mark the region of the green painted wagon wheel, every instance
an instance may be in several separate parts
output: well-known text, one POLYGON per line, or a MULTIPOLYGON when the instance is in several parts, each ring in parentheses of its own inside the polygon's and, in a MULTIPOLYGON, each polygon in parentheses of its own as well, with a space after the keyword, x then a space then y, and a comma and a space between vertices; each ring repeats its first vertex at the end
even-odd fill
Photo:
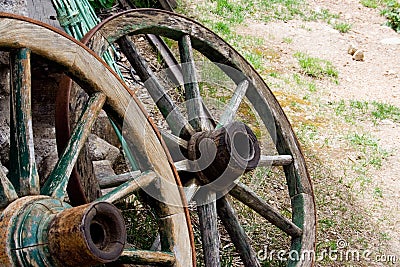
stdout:
MULTIPOLYGON (((219 253, 220 247, 217 222, 217 213, 236 248, 245 266, 260 266, 263 251, 256 252, 240 223, 231 204, 224 195, 227 191, 237 200, 259 214, 278 228, 290 238, 290 248, 283 248, 287 253, 287 266, 313 266, 314 260, 316 229, 316 216, 313 189, 300 146, 287 118, 273 94, 260 76, 243 57, 238 54, 234 49, 208 29, 190 19, 168 12, 148 9, 123 12, 107 19, 86 35, 83 41, 97 53, 101 55, 112 43, 117 43, 141 79, 168 125, 169 130, 162 130, 163 136, 175 160, 175 164, 182 177, 196 178, 188 181, 187 185, 194 182, 201 185, 194 188, 205 194, 195 199, 203 204, 196 209, 199 215, 205 266, 220 266, 219 253), (282 166, 291 208, 285 211, 275 209, 256 193, 242 183, 237 181, 235 174, 230 173, 229 181, 213 177, 214 173, 219 172, 220 164, 228 169, 230 165, 217 157, 207 163, 210 167, 199 169, 199 158, 202 154, 200 142, 204 139, 211 140, 218 144, 222 129, 233 129, 232 136, 239 132, 248 148, 247 152, 240 151, 240 146, 244 144, 239 142, 237 152, 248 161, 242 173, 254 168, 248 165, 258 161, 258 166, 282 166), (176 98, 171 90, 165 89, 162 79, 168 79, 168 70, 161 78, 155 74, 128 36, 138 34, 154 34, 177 42, 183 76, 184 85, 181 92, 181 98, 176 98), (225 74, 236 87, 223 113, 218 117, 209 109, 203 98, 207 90, 201 86, 196 73, 196 65, 199 55, 207 59, 225 74), (257 143, 252 132, 256 132, 258 127, 263 128, 273 143, 273 150, 257 159, 257 143), (248 124, 257 117, 262 121, 257 125, 249 128, 234 120, 235 114, 248 124), (252 119, 242 115, 246 112, 239 111, 241 102, 246 102, 247 107, 253 110, 252 119), (173 155, 181 153, 186 159, 173 155), (182 108, 187 114, 181 113, 182 108), (178 102, 183 98, 183 103, 178 102)), ((228 150, 233 148, 223 144, 228 150)), ((188 186, 185 191, 192 192, 188 186)), ((231 153, 231 158, 238 158, 231 153)), ((192 198, 188 193, 187 198, 192 198)), ((235 143, 235 137, 231 141, 235 143)))
POLYGON ((0 266, 97 266, 102 263, 115 262, 119 264, 156 264, 164 266, 194 266, 191 227, 183 195, 179 189, 180 181, 170 162, 170 157, 161 143, 159 134, 149 119, 135 96, 98 56, 74 39, 51 27, 26 18, 0 12, 0 50, 9 52, 11 69, 10 162, 8 175, 0 165, 0 204, 2 211, 0 219, 1 238, 0 243, 0 266), (66 147, 44 185, 40 186, 35 157, 32 121, 31 96, 32 56, 39 57, 47 62, 50 70, 53 68, 66 74, 81 86, 90 96, 74 129, 66 147), (123 124, 136 126, 131 128, 127 142, 132 138, 133 155, 142 160, 137 161, 139 169, 134 176, 119 185, 103 196, 90 203, 76 207, 65 202, 67 185, 71 172, 79 154, 101 109, 105 110, 120 130, 123 124), (161 240, 161 251, 137 250, 126 247, 126 232, 124 220, 120 211, 113 204, 146 187, 152 188, 164 202, 146 198, 157 213, 157 223, 161 240), (166 188, 165 181, 176 186, 166 188), (130 115, 124 117, 129 106, 130 115))

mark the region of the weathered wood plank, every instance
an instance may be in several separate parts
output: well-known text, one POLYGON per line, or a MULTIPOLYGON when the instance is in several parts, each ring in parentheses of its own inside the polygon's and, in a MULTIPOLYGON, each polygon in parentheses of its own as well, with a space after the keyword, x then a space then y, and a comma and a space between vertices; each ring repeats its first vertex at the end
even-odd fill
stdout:
POLYGON ((53 6, 52 1, 53 0, 27 0, 28 17, 38 20, 57 28, 61 30, 62 30, 62 28, 59 23, 57 19, 57 15, 56 11, 53 6))
POLYGON ((217 205, 218 215, 228 233, 238 252, 243 262, 245 267, 261 267, 257 257, 256 253, 250 243, 250 240, 243 228, 240 224, 238 220, 234 210, 229 202, 225 196, 217 200, 217 205))
POLYGON ((75 127, 70 139, 66 148, 49 177, 42 189, 42 194, 49 195, 56 198, 63 199, 66 194, 66 189, 70 175, 79 155, 79 153, 83 147, 94 123, 98 116, 106 100, 106 95, 102 93, 95 93, 89 100, 82 112, 81 116, 75 127))
POLYGON ((31 52, 28 48, 23 48, 11 53, 11 86, 10 109, 11 118, 10 123, 10 171, 11 181, 18 192, 20 196, 39 194, 40 189, 39 180, 35 158, 33 134, 32 122, 31 99, 31 52))
POLYGON ((114 203, 122 199, 127 197, 132 194, 138 191, 139 189, 147 187, 150 184, 157 178, 157 174, 151 171, 147 172, 144 172, 133 179, 131 179, 128 181, 115 188, 111 191, 109 192, 105 195, 97 199, 97 201, 103 201, 111 203, 114 203))
POLYGON ((274 225, 290 236, 295 237, 300 237, 302 234, 302 230, 296 225, 277 211, 264 200, 259 197, 258 195, 245 185, 241 183, 239 183, 231 189, 230 194, 237 199, 258 213, 274 225))
POLYGON ((139 250, 131 249, 125 249, 119 258, 117 262, 119 263, 128 264, 149 265, 156 266, 172 266, 175 262, 175 258, 173 253, 154 251, 139 250))
POLYGON ((198 205, 197 210, 199 218, 203 251, 204 257, 204 263, 206 267, 216 267, 221 266, 219 253, 220 245, 220 238, 218 229, 217 216, 216 199, 216 194, 212 192, 206 194, 206 198, 201 201, 205 204, 198 205))
POLYGON ((200 132, 201 131, 211 130, 213 127, 208 118, 203 108, 203 104, 197 77, 196 68, 194 60, 193 49, 192 50, 191 40, 189 35, 184 35, 178 40, 181 63, 182 71, 184 80, 185 96, 186 105, 188 114, 188 118, 190 123, 196 131, 200 132))

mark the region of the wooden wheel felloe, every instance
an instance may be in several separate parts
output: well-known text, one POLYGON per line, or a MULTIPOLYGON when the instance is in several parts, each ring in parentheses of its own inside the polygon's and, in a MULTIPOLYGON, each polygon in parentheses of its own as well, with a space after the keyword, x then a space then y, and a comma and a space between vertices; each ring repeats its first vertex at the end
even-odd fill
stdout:
MULTIPOLYGON (((219 253, 220 248, 218 229, 217 214, 235 246, 245 266, 260 266, 260 257, 246 234, 232 205, 240 201, 289 236, 290 248, 284 248, 291 256, 287 261, 287 266, 312 266, 315 246, 316 216, 312 185, 299 144, 287 118, 279 104, 259 74, 230 46, 208 29, 189 19, 169 12, 149 9, 123 12, 107 19, 89 33, 83 40, 100 56, 112 44, 116 43, 137 73, 166 123, 161 129, 162 134, 175 161, 175 165, 187 184, 196 184, 194 188, 186 186, 188 200, 196 200, 199 205, 197 209, 200 225, 205 266, 220 266, 219 253), (245 165, 237 174, 230 173, 221 191, 209 185, 218 178, 209 176, 219 168, 216 164, 220 163, 217 152, 208 153, 210 147, 221 147, 220 139, 212 136, 228 136, 223 143, 226 149, 230 151, 237 150, 250 163, 256 148, 255 142, 260 142, 261 154, 253 163, 259 167, 266 166, 281 166, 290 205, 282 211, 273 207, 248 185, 238 180, 247 170, 245 165), (181 65, 176 67, 178 74, 178 84, 164 81, 168 79, 168 71, 156 74, 148 64, 128 35, 153 34, 176 42, 176 53, 180 58, 181 65), (217 98, 226 97, 219 91, 215 89, 211 95, 210 87, 203 86, 198 76, 199 66, 195 61, 207 61, 224 74, 230 82, 234 84, 233 91, 225 102, 225 109, 219 112, 205 101, 206 96, 217 98), (250 132, 242 131, 240 140, 245 140, 236 147, 233 136, 240 131, 235 130, 232 135, 220 135, 217 129, 226 128, 239 120, 251 130, 258 133, 255 140, 250 132), (199 135, 206 136, 209 143, 202 152, 198 141, 199 135), (203 168, 195 161, 202 156, 213 158, 203 168), (228 191, 237 201, 233 202, 224 194, 228 191), (173 90, 165 87, 171 83, 173 90), (244 106, 250 111, 243 111, 244 106), (180 96, 176 98, 176 90, 180 96), (243 153, 243 146, 247 152, 243 153), (214 167, 212 172, 209 166, 214 167), (264 132, 266 137, 261 137, 264 132)), ((227 164, 226 170, 233 165, 227 164)))
POLYGON ((2 213, 0 220, 1 237, 0 246, 0 266, 92 266, 110 262, 140 264, 156 264, 170 266, 193 266, 191 229, 184 200, 178 186, 180 182, 170 163, 169 155, 161 144, 159 134, 145 113, 138 100, 120 80, 95 54, 75 40, 55 29, 38 22, 10 14, 0 13, 0 49, 9 53, 11 70, 10 123, 10 163, 7 167, 9 173, 0 165, 0 194, 2 213), (65 150, 61 153, 56 165, 42 186, 40 182, 44 177, 39 177, 35 157, 35 139, 33 133, 32 116, 38 116, 31 110, 33 66, 38 58, 48 64, 48 74, 54 69, 65 73, 81 86, 89 95, 89 99, 85 105, 68 142, 65 150), (143 160, 137 161, 138 169, 134 174, 126 173, 122 183, 114 180, 108 182, 114 189, 91 203, 74 208, 66 202, 66 189, 70 175, 80 152, 101 109, 104 109, 120 131, 123 123, 135 125, 129 135, 134 139, 135 155, 143 160), (149 203, 157 212, 161 249, 157 251, 134 249, 126 246, 126 230, 121 212, 113 204, 148 186, 156 188, 161 198, 175 205, 168 205, 148 198, 149 203), (161 179, 177 186, 168 188, 169 192, 165 192, 161 179), (124 116, 128 107, 132 114, 124 122, 124 116), (151 146, 151 151, 144 149, 151 146))

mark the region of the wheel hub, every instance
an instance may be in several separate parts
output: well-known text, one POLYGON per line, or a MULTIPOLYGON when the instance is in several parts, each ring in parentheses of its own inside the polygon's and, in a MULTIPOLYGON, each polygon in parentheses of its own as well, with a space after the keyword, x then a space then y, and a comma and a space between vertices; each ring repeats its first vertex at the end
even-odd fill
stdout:
POLYGON ((194 134, 189 141, 188 150, 188 154, 192 169, 196 170, 196 177, 204 184, 210 184, 214 190, 221 191, 228 188, 238 178, 244 173, 252 170, 257 167, 260 157, 260 147, 257 139, 254 133, 248 126, 241 122, 236 121, 221 128, 210 131, 206 131, 194 134))
POLYGON ((123 218, 118 209, 108 202, 99 202, 73 207, 66 203, 46 196, 27 196, 19 199, 10 204, 2 213, 0 220, 0 265, 5 266, 91 266, 114 261, 119 257, 123 250, 126 238, 126 231, 123 218))

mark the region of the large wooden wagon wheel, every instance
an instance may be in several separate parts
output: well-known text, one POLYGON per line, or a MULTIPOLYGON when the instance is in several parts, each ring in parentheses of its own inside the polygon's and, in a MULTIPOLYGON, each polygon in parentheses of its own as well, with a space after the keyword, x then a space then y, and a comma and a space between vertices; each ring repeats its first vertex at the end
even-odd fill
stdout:
POLYGON ((180 182, 170 162, 169 155, 161 144, 160 137, 135 96, 124 85, 118 77, 91 51, 75 40, 55 29, 38 22, 10 14, 0 13, 0 50, 9 52, 11 69, 10 162, 8 175, 0 165, 0 206, 2 211, 0 219, 1 238, 0 243, 0 266, 97 266, 104 263, 113 262, 117 264, 153 264, 185 267, 194 265, 192 249, 191 229, 184 200, 178 186, 180 182), (66 148, 43 186, 40 186, 35 158, 32 117, 38 115, 32 113, 31 102, 31 68, 38 57, 49 66, 49 74, 54 68, 65 73, 81 86, 90 96, 73 131, 66 148), (70 174, 79 154, 101 109, 104 109, 120 130, 123 123, 134 125, 130 131, 132 155, 141 159, 136 161, 141 172, 91 203, 75 207, 65 202, 67 196, 66 189, 70 174), (161 251, 152 251, 132 249, 126 246, 126 232, 124 220, 120 211, 112 204, 146 187, 151 187, 165 203, 149 198, 145 198, 157 212, 157 222, 161 239, 161 251), (174 184, 166 193, 165 183, 174 184), (124 118, 128 105, 131 113, 128 117, 124 118))
POLYGON ((168 126, 160 126, 165 140, 175 161, 175 165, 185 179, 185 185, 196 184, 194 191, 190 185, 186 188, 188 200, 192 200, 195 191, 194 199, 198 205, 197 212, 199 217, 205 266, 220 266, 219 252, 220 248, 217 221, 217 213, 236 248, 245 266, 260 266, 261 254, 257 252, 245 232, 231 204, 241 202, 273 224, 289 237, 290 248, 282 248, 286 253, 287 266, 312 266, 315 244, 316 219, 314 197, 311 182, 299 144, 285 114, 266 84, 255 70, 230 46, 209 30, 188 18, 168 12, 149 9, 126 11, 107 19, 90 32, 83 40, 100 56, 111 44, 116 43, 127 58, 146 87, 160 113, 168 126), (128 36, 138 34, 154 34, 177 42, 181 64, 175 77, 182 73, 181 85, 175 85, 172 90, 165 87, 164 80, 168 80, 169 70, 160 75, 154 73, 128 36), (246 175, 241 175, 260 166, 283 166, 282 174, 285 178, 291 209, 284 212, 274 208, 262 197, 245 185, 246 175), (218 113, 204 101, 205 95, 217 98, 222 97, 218 90, 212 94, 200 82, 195 61, 203 61, 208 59, 236 85, 223 112, 218 113), (227 192, 238 201, 232 202, 225 196, 227 192), (266 133, 266 137, 260 137, 260 133, 266 133), (256 118, 261 119, 260 123, 256 123, 256 118), (181 95, 176 98, 176 91, 181 95))

